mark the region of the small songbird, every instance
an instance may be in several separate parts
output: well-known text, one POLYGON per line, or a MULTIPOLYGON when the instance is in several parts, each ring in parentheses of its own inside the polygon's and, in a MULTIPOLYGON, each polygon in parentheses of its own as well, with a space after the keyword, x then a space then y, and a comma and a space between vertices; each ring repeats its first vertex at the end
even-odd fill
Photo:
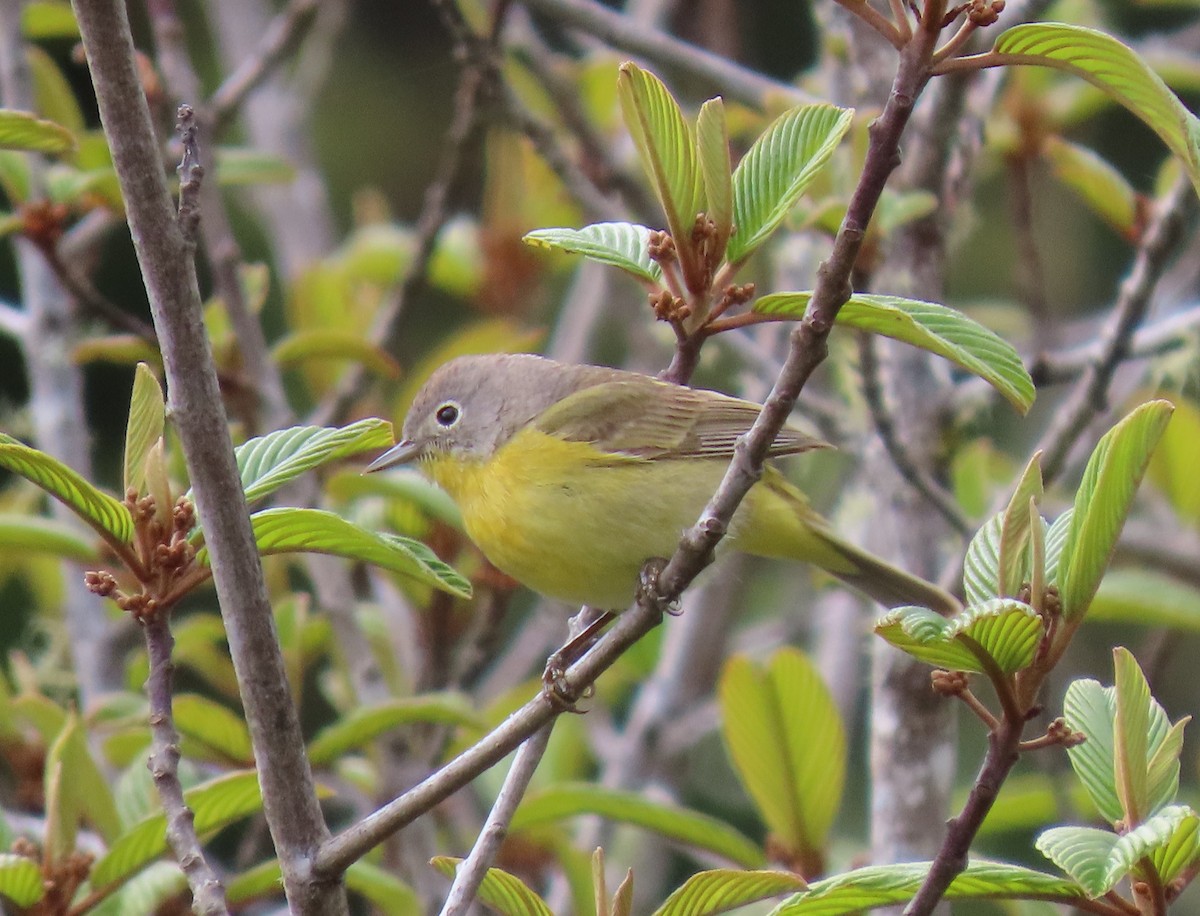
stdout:
MULTIPOLYGON (((437 369, 418 393, 403 424, 403 439, 366 468, 373 471, 413 461, 458 504, 467 534, 494 566, 539 593, 570 603, 617 611, 631 605, 645 560, 672 555, 683 532, 695 522, 727 468, 737 439, 751 427, 761 408, 756 404, 715 392, 673 385, 635 372, 567 364, 532 355, 461 356, 437 369)), ((887 606, 918 604, 951 614, 959 607, 948 593, 838 538, 801 492, 770 465, 737 510, 723 545, 749 554, 806 561, 816 565, 887 606)), ((797 454, 824 445, 794 428, 783 428, 770 450, 771 457, 797 454)))

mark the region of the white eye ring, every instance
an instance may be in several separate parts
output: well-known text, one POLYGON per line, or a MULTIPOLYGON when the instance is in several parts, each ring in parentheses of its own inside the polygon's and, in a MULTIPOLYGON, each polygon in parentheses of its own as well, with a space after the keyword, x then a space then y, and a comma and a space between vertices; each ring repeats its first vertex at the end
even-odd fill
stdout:
POLYGON ((459 420, 461 416, 461 407, 457 402, 451 401, 447 401, 438 407, 435 413, 435 418, 438 424, 445 428, 449 428, 455 425, 459 420))

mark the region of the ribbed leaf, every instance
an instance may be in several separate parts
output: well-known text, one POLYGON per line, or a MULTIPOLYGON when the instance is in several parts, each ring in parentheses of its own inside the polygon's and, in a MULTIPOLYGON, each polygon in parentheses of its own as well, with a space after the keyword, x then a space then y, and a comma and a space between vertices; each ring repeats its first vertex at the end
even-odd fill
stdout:
POLYGON ((524 241, 535 246, 581 254, 593 260, 616 267, 647 283, 656 284, 661 280, 661 266, 649 257, 649 229, 644 226, 623 222, 607 222, 590 225, 578 230, 566 228, 548 228, 531 231, 524 236, 524 241))
POLYGON ((659 909, 655 911, 654 916, 709 916, 782 894, 803 890, 807 883, 795 873, 776 871, 744 871, 723 869, 702 872, 691 877, 679 888, 671 894, 659 909))
POLYGON ((697 144, 698 158, 705 194, 707 216, 715 223, 717 235, 712 258, 714 263, 721 261, 733 227, 734 215, 734 206, 728 134, 723 103, 720 97, 706 101, 701 107, 697 122, 697 144))
POLYGON ((846 740, 841 718, 818 672, 803 653, 794 649, 780 649, 763 669, 742 656, 731 657, 722 674, 719 687, 723 735, 738 774, 776 840, 792 852, 821 852, 841 800, 845 774, 846 740))
POLYGON ((0 149, 18 150, 57 154, 69 152, 75 148, 76 140, 70 130, 55 122, 41 119, 28 112, 9 109, 0 109, 0 149))
POLYGON ((1148 125, 1180 159, 1196 187, 1200 191, 1200 152, 1197 121, 1157 74, 1150 69, 1135 52, 1108 34, 1084 27, 1059 23, 1031 23, 1014 27, 1000 35, 993 49, 1008 63, 1042 65, 1072 72, 1096 86, 1148 125))
POLYGON ((388 353, 359 334, 349 331, 339 331, 328 329, 293 331, 280 338, 271 349, 271 355, 281 367, 287 367, 311 360, 342 360, 356 363, 382 378, 395 379, 401 374, 399 364, 388 353))
POLYGON ((1047 584, 1057 585, 1063 550, 1072 524, 1074 509, 1068 509, 1057 517, 1047 530, 1045 538, 1045 575, 1047 584))
POLYGON ((140 491, 144 480, 146 456, 152 446, 162 437, 165 420, 165 407, 162 389, 156 377, 146 363, 140 361, 135 370, 125 442, 123 466, 123 486, 126 491, 132 488, 140 491))
POLYGON ((1051 135, 1043 143, 1042 152, 1051 165, 1055 177, 1078 195, 1089 208, 1126 238, 1133 238, 1138 227, 1139 211, 1137 192, 1119 171, 1094 151, 1051 135))
POLYGON ((393 444, 391 424, 384 420, 368 418, 341 428, 308 426, 283 429, 247 441, 235 450, 239 471, 247 501, 252 503, 311 469, 334 460, 372 450, 388 447, 393 444))
POLYGON ((651 801, 636 793, 605 789, 592 784, 563 783, 531 793, 522 801, 510 825, 513 832, 560 821, 564 818, 580 814, 596 814, 612 820, 645 828, 677 842, 715 854, 744 867, 756 867, 764 864, 764 856, 759 847, 722 821, 681 807, 651 801))
POLYGON ((1156 444, 1170 418, 1173 407, 1168 401, 1150 401, 1134 410, 1104 435, 1091 455, 1075 498, 1074 511, 1059 567, 1058 579, 1064 617, 1070 619, 1085 613, 1104 573, 1131 506, 1136 490, 1156 444))
POLYGON ((999 554, 999 579, 1001 596, 1016 597, 1022 584, 1029 581, 1031 568, 1029 547, 1032 523, 1029 506, 1031 499, 1040 503, 1043 493, 1043 484, 1040 465, 1041 451, 1032 456, 1014 490, 1013 495, 1004 513, 999 554))
MULTIPOLYGON (((369 531, 331 512, 309 508, 280 507, 253 513, 251 520, 257 546, 262 555, 289 553, 321 553, 369 563, 404 575, 459 597, 470 597, 471 583, 441 560, 424 544, 407 538, 369 531)), ((197 563, 209 563, 207 548, 201 548, 196 555, 197 563)))
POLYGON ((1108 892, 1119 878, 1110 878, 1110 857, 1119 840, 1118 834, 1096 828, 1076 826, 1054 827, 1044 831, 1037 837, 1035 844, 1038 850, 1079 883, 1089 897, 1096 898, 1108 892))
POLYGON ((82 536, 74 526, 50 517, 10 513, 0 513, 0 552, 46 553, 82 562, 94 562, 99 554, 94 539, 89 536, 82 536))
POLYGON ((1000 550, 1004 519, 1004 514, 995 514, 976 533, 970 541, 964 560, 964 592, 968 606, 983 603, 1001 597, 999 588, 1000 550))
MULTIPOLYGON (((1119 837, 1110 856, 1110 878, 1114 884, 1137 868, 1139 861, 1148 856, 1157 865, 1176 874, 1195 860, 1200 852, 1197 840, 1200 835, 1200 818, 1190 807, 1174 805, 1165 808, 1129 832, 1119 837)), ((1172 879, 1160 872, 1164 882, 1172 879)))
POLYGON ((120 502, 96 488, 75 471, 47 454, 23 445, 10 437, 0 434, 0 466, 27 479, 66 505, 110 542, 122 545, 129 544, 133 534, 133 521, 128 509, 120 502))
POLYGON ((29 907, 41 900, 44 893, 40 864, 35 860, 11 853, 0 853, 0 895, 12 900, 17 906, 29 907))
MULTIPOLYGON (((256 773, 251 770, 223 775, 185 792, 185 801, 194 813, 196 833, 202 836, 261 809, 262 802, 256 773)), ((145 819, 122 835, 96 863, 89 877, 94 888, 102 888, 127 878, 167 851, 166 822, 164 814, 156 814, 145 819)))
POLYGON ((1148 683, 1131 652, 1121 646, 1113 649, 1115 676, 1116 712, 1114 723, 1116 784, 1127 824, 1139 824, 1148 814, 1148 758, 1147 735, 1150 707, 1153 701, 1148 683))
MULTIPOLYGON (((1036 393, 1033 383, 1014 348, 1000 337, 960 312, 939 304, 891 296, 859 294, 852 297, 839 311, 837 321, 841 324, 895 339, 939 355, 987 381, 1023 415, 1032 404, 1036 393)), ((765 296, 755 302, 753 311, 763 314, 802 317, 813 293, 805 291, 776 293, 765 296)))
POLYGON ((945 618, 925 608, 908 607, 893 609, 876 624, 875 631, 892 645, 927 663, 951 670, 981 673, 985 670, 980 660, 960 638, 965 636, 976 642, 993 659, 1003 672, 1012 673, 1026 667, 1032 660, 1043 631, 1042 619, 1032 607, 1013 599, 994 599, 969 607, 955 618, 945 618))
POLYGON ((383 868, 364 860, 359 860, 348 867, 345 877, 347 888, 368 900, 382 916, 420 916, 424 912, 420 899, 410 885, 383 868))
POLYGON ((478 716, 462 695, 446 693, 388 700, 371 706, 356 708, 331 725, 320 731, 308 745, 308 757, 314 765, 327 764, 398 726, 415 723, 432 723, 448 725, 481 724, 478 716))
POLYGON ((201 695, 186 693, 175 696, 172 702, 173 712, 176 726, 182 735, 200 742, 215 751, 231 762, 243 765, 253 764, 254 757, 248 727, 242 718, 227 707, 201 695))
POLYGON ((732 264, 742 261, 769 238, 827 162, 852 123, 854 111, 825 104, 813 104, 793 108, 776 119, 757 140, 739 163, 733 175, 734 213, 734 231, 729 243, 727 257, 732 264))
POLYGON ((161 912, 164 904, 187 890, 187 880, 177 863, 164 861, 153 863, 123 885, 118 892, 101 903, 99 907, 88 910, 89 916, 127 916, 131 914, 153 914, 161 912))
POLYGON ((627 61, 620 66, 618 76, 618 94, 625 123, 631 135, 645 171, 666 214, 668 225, 686 272, 694 264, 692 232, 696 215, 703 207, 703 191, 694 139, 678 105, 667 89, 657 77, 627 61))
MULTIPOLYGON (((905 902, 913 897, 929 870, 929 861, 869 867, 855 870, 814 883, 773 910, 769 916, 836 916, 905 902)), ((944 899, 951 901, 971 899, 1016 899, 1034 897, 1068 902, 1086 899, 1084 892, 1071 881, 1023 867, 972 858, 965 871, 950 884, 944 899)))
MULTIPOLYGON (((478 899, 504 916, 553 916, 552 912, 542 898, 515 876, 497 868, 489 868, 478 892, 478 899)), ((453 878, 461 859, 444 856, 434 856, 429 863, 447 878, 453 878)))

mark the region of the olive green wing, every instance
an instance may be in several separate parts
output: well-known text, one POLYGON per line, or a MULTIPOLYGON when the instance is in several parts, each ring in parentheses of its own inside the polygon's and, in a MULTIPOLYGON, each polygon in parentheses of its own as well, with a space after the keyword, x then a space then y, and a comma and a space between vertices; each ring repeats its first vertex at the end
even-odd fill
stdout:
MULTIPOLYGON (((677 386, 644 376, 631 376, 590 386, 568 396, 535 418, 532 425, 540 431, 566 440, 590 443, 601 451, 632 457, 653 458, 730 458, 737 438, 749 430, 761 408, 757 404, 714 392, 677 386)), ((792 427, 783 428, 768 454, 776 457, 828 446, 792 427)))

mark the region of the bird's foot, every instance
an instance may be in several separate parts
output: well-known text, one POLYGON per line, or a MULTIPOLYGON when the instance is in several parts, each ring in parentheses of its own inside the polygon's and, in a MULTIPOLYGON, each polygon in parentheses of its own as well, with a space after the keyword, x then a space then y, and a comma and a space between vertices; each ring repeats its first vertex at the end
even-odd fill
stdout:
POLYGON ((665 598, 659 594, 659 588, 660 578, 668 563, 666 558, 655 557, 646 561, 640 570, 636 598, 639 604, 650 604, 658 609, 660 613, 664 613, 673 616, 679 616, 683 611, 678 597, 670 599, 665 598))
MULTIPOLYGON (((590 697, 594 690, 590 684, 581 689, 572 687, 566 679, 567 670, 585 654, 598 638, 601 631, 615 616, 610 612, 602 612, 598 617, 585 621, 581 630, 574 635, 559 649, 549 656, 542 676, 543 693, 551 704, 561 711, 582 714, 586 710, 580 710, 576 705, 579 699, 590 697)), ((581 618, 577 617, 571 623, 575 623, 581 618)))

